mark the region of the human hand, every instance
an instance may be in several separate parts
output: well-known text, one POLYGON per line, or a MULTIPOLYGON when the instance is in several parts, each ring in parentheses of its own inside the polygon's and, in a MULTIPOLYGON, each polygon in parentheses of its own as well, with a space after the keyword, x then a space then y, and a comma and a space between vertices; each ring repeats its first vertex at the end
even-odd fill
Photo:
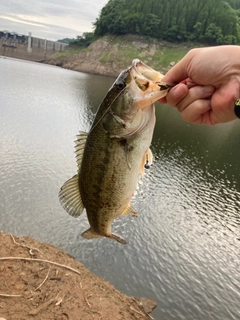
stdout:
POLYGON ((213 47, 193 49, 168 72, 162 80, 164 82, 170 83, 174 82, 179 84, 172 88, 165 99, 161 99, 160 102, 166 102, 172 106, 176 107, 181 113, 184 120, 192 123, 213 125, 230 121, 237 118, 234 112, 234 106, 235 102, 240 96, 240 46, 220 46, 213 47))

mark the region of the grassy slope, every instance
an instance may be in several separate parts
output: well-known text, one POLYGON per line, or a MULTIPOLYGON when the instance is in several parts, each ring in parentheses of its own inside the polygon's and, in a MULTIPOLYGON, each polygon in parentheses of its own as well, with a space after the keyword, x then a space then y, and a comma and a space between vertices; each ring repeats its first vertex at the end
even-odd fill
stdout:
POLYGON ((158 41, 154 39, 150 39, 145 37, 117 37, 112 41, 111 46, 118 45, 119 51, 122 53, 117 55, 112 54, 110 50, 106 50, 106 52, 101 56, 100 61, 105 62, 113 61, 117 58, 120 63, 127 64, 124 62, 131 62, 135 58, 139 58, 144 61, 149 63, 154 66, 160 66, 166 69, 172 61, 177 62, 189 51, 189 47, 193 47, 193 44, 177 44, 171 43, 164 41, 158 41), (133 45, 133 42, 141 43, 143 47, 133 45), (148 47, 144 48, 146 44, 148 47))
MULTIPOLYGON (((102 67, 106 66, 106 69, 114 65, 117 75, 118 70, 126 68, 126 66, 130 65, 133 59, 138 58, 155 69, 165 73, 170 67, 170 63, 179 61, 191 48, 200 46, 199 44, 189 43, 171 43, 164 41, 158 41, 155 39, 148 38, 141 36, 130 35, 114 37, 110 35, 109 36, 105 36, 92 43, 88 48, 80 49, 70 49, 62 53, 58 53, 52 57, 52 60, 62 59, 74 61, 72 60, 84 59, 89 61, 92 59, 102 67)), ((100 74, 101 72, 95 72, 100 74)))

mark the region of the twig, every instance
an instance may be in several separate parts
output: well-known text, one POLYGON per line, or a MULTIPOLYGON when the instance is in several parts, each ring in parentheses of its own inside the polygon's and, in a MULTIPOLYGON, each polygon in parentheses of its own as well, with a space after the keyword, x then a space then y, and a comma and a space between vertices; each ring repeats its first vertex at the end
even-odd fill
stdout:
POLYGON ((57 306, 61 304, 65 296, 64 294, 63 298, 60 298, 59 295, 60 292, 59 292, 56 297, 56 301, 55 305, 57 306))
POLYGON ((45 283, 48 278, 51 268, 51 265, 48 270, 47 274, 45 278, 42 282, 34 291, 36 291, 41 288, 41 286, 45 283))
POLYGON ((21 295, 17 295, 7 294, 0 294, 0 297, 21 297, 21 295))
POLYGON ((125 301, 122 297, 118 290, 117 291, 114 287, 113 289, 116 293, 117 294, 119 299, 123 302, 125 301))
POLYGON ((47 263, 60 267, 64 268, 80 275, 82 274, 77 270, 65 265, 60 264, 52 261, 40 259, 31 258, 17 257, 2 257, 1 256, 0 261, 13 260, 18 260, 29 261, 34 262, 32 261, 38 262, 42 262, 47 263))
POLYGON ((131 306, 130 305, 130 309, 142 316, 145 317, 145 313, 144 315, 143 313, 138 311, 131 306))
MULTIPOLYGON (((80 287, 82 291, 82 295, 85 301, 91 310, 88 311, 91 311, 92 313, 96 313, 99 314, 102 318, 102 316, 101 312, 97 311, 92 309, 91 305, 85 296, 84 292, 83 291, 82 283, 80 281, 79 285, 80 283, 80 287)), ((88 296, 90 297, 93 295, 91 294, 88 296)), ((94 320, 94 317, 95 316, 91 315, 93 318, 94 320)))
POLYGON ((137 305, 141 310, 149 319, 154 320, 154 318, 144 310, 143 306, 134 298, 132 298, 132 299, 137 305))
POLYGON ((17 242, 12 234, 10 234, 10 235, 12 239, 15 244, 26 248, 30 250, 29 251, 30 255, 34 255, 32 252, 32 250, 35 250, 41 253, 41 251, 39 249, 30 247, 28 246, 17 242))
POLYGON ((61 297, 59 301, 58 299, 58 302, 54 305, 58 306, 56 305, 62 304, 72 299, 74 297, 69 297, 68 299, 64 300, 65 296, 62 298, 61 297))
POLYGON ((63 302, 63 298, 59 298, 55 305, 57 306, 61 304, 63 302))
POLYGON ((90 304, 84 294, 81 282, 80 281, 80 285, 82 292, 83 297, 88 306, 91 308, 91 304, 90 304))
POLYGON ((32 316, 36 315, 44 309, 48 308, 50 305, 56 301, 56 298, 52 298, 54 299, 50 299, 50 300, 45 302, 40 306, 38 308, 34 309, 27 314, 32 315, 34 315, 32 316))

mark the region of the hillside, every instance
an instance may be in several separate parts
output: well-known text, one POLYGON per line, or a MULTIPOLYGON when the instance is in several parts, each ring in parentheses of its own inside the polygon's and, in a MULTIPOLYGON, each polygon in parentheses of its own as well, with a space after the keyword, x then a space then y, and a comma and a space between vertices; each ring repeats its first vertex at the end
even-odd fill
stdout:
POLYGON ((115 77, 125 68, 130 65, 133 59, 138 58, 153 68, 164 73, 173 65, 178 61, 193 47, 200 46, 193 43, 185 43, 177 44, 164 41, 160 41, 146 37, 134 35, 126 35, 114 37, 109 35, 98 39, 91 44, 88 48, 80 49, 71 49, 64 52, 53 55, 52 57, 44 61, 44 63, 60 66, 64 68, 93 74, 98 74, 115 77))
POLYGON ((96 37, 103 36, 109 33, 118 35, 131 34, 150 36, 160 40, 165 40, 173 42, 194 41, 205 43, 212 45, 240 43, 240 0, 177 0, 147 0, 109 0, 107 4, 103 7, 99 16, 94 23, 95 28, 94 33, 96 37))

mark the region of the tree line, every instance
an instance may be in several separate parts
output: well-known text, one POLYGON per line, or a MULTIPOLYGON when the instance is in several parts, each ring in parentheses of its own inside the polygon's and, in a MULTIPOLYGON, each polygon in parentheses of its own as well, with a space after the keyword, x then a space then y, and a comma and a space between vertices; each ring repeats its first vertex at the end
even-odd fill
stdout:
POLYGON ((194 41, 207 43, 213 45, 240 43, 240 0, 147 0, 109 0, 109 2, 103 7, 99 16, 94 23, 94 36, 97 37, 110 33, 118 35, 123 35, 128 33, 148 36, 162 40, 166 40, 174 42, 179 41, 194 41))

